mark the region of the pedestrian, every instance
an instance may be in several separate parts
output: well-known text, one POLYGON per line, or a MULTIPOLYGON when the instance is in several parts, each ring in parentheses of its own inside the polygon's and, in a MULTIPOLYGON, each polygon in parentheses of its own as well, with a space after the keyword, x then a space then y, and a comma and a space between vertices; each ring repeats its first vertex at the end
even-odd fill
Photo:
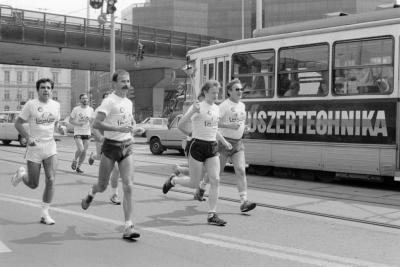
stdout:
POLYGON ((96 193, 105 191, 109 182, 110 175, 116 162, 118 163, 120 174, 122 181, 124 195, 123 196, 123 207, 125 223, 123 234, 123 238, 128 239, 137 238, 141 235, 135 228, 132 221, 133 201, 132 193, 133 189, 134 171, 133 144, 134 144, 133 135, 134 130, 133 107, 133 103, 126 97, 130 88, 130 76, 128 72, 124 70, 116 70, 112 76, 112 80, 115 90, 104 100, 99 108, 93 127, 104 131, 104 140, 102 148, 102 156, 100 161, 98 179, 97 183, 92 186, 87 196, 82 200, 81 205, 82 209, 87 210, 93 200, 96 193))
MULTIPOLYGON (((247 181, 245 167, 245 156, 242 138, 246 128, 245 122, 246 120, 246 116, 245 105, 241 100, 244 89, 239 79, 235 79, 227 84, 227 90, 228 98, 219 105, 220 119, 218 126, 220 132, 228 142, 232 145, 232 149, 227 149, 223 146, 219 145, 219 155, 221 170, 222 173, 228 159, 230 158, 234 168, 237 181, 237 186, 240 198, 240 208, 241 212, 247 212, 254 209, 257 204, 247 200, 247 181)), ((206 181, 202 181, 196 190, 195 195, 195 199, 202 200, 205 190, 206 181)))
POLYGON ((80 105, 74 107, 70 115, 69 123, 71 123, 74 127, 74 139, 77 149, 75 152, 73 160, 71 166, 72 170, 74 170, 78 173, 83 173, 80 167, 83 162, 84 162, 89 144, 89 140, 91 136, 91 127, 90 127, 94 113, 93 108, 89 106, 89 100, 87 94, 81 94, 79 98, 80 98, 80 105))
POLYGON ((58 122, 60 119, 60 104, 52 99, 52 94, 54 87, 54 82, 47 78, 41 78, 36 83, 36 88, 38 95, 38 99, 29 100, 24 106, 15 123, 15 126, 20 135, 28 140, 25 156, 27 163, 27 171, 23 166, 19 167, 11 180, 12 185, 16 186, 22 181, 27 186, 32 189, 36 189, 39 184, 41 166, 42 164, 45 172, 45 186, 42 199, 41 210, 41 216, 40 223, 52 226, 55 222, 49 214, 49 208, 53 198, 55 189, 54 187, 57 164, 57 150, 56 143, 54 139, 54 129, 58 130, 58 122), (29 132, 25 129, 23 124, 27 122, 29 125, 29 132))
POLYGON ((191 135, 192 138, 188 152, 190 156, 189 161, 190 177, 182 176, 177 177, 173 175, 163 184, 163 193, 165 194, 173 187, 178 184, 193 188, 196 188, 203 176, 203 167, 207 173, 210 181, 209 206, 209 210, 207 220, 208 223, 220 226, 224 226, 227 222, 219 218, 216 212, 218 196, 219 196, 219 177, 220 169, 218 155, 218 147, 217 139, 220 140, 228 149, 231 145, 218 134, 219 107, 214 103, 217 100, 220 86, 219 82, 214 80, 208 80, 201 89, 205 96, 205 100, 201 102, 197 102, 192 105, 179 122, 178 128, 187 135, 191 135), (188 132, 187 127, 190 120, 192 124, 192 133, 188 132))
MULTIPOLYGON (((118 165, 119 164, 115 163, 114 168, 111 174, 110 180, 111 190, 112 193, 110 198, 110 202, 115 205, 120 205, 121 201, 118 194, 118 188, 119 172, 118 165)), ((96 148, 96 155, 92 152, 89 157, 88 164, 92 166, 95 160, 100 160, 101 156, 101 149, 104 139, 104 132, 94 128, 91 128, 95 140, 96 148)), ((94 112, 93 120, 93 122, 96 117, 100 106, 96 108, 94 112)), ((105 92, 102 97, 103 101, 109 94, 109 92, 105 92)))

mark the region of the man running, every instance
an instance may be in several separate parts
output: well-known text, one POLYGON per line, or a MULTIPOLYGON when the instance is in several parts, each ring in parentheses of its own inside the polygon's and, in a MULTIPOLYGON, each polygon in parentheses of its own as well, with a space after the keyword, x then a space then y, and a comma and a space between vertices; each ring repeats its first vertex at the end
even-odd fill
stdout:
POLYGON ((54 130, 60 118, 60 104, 52 99, 52 92, 54 88, 54 81, 43 77, 36 82, 36 88, 38 95, 38 99, 29 100, 25 105, 15 122, 15 126, 21 136, 28 140, 25 158, 27 162, 27 171, 23 166, 19 167, 11 180, 13 186, 17 186, 22 181, 27 186, 32 189, 36 189, 39 184, 41 166, 42 164, 45 172, 45 186, 42 199, 42 206, 40 223, 48 225, 56 223, 49 215, 49 207, 54 195, 55 174, 57 165, 57 152, 56 143, 54 139, 54 130), (29 125, 29 134, 23 126, 27 121, 29 125))
POLYGON ((74 158, 71 165, 72 170, 74 170, 78 173, 83 173, 80 167, 83 162, 84 162, 89 144, 89 140, 91 136, 91 127, 90 127, 94 111, 92 107, 89 106, 89 100, 87 94, 80 94, 80 105, 74 107, 70 115, 69 123, 71 123, 74 127, 74 138, 77 149, 74 155, 74 158))
MULTIPOLYGON (((237 186, 240 198, 240 208, 241 212, 247 212, 254 209, 256 207, 256 203, 248 201, 247 196, 247 181, 245 167, 245 158, 244 147, 242 137, 245 130, 245 122, 246 118, 245 105, 240 100, 242 97, 243 91, 243 87, 241 83, 237 78, 227 84, 227 93, 229 97, 219 105, 220 119, 218 126, 220 132, 228 142, 232 145, 232 149, 227 149, 220 144, 219 148, 221 172, 222 173, 229 157, 233 164, 237 181, 237 186)), ((195 199, 202 201, 205 190, 205 183, 204 181, 200 183, 200 187, 196 189, 195 195, 195 199)))
POLYGON ((133 103, 126 97, 130 88, 130 77, 128 72, 124 70, 117 70, 112 77, 112 81, 115 88, 115 92, 110 94, 102 103, 98 110, 98 113, 94 122, 93 127, 104 131, 104 135, 105 139, 103 143, 102 150, 103 154, 100 161, 99 172, 97 184, 93 185, 88 194, 81 202, 82 209, 87 210, 93 200, 96 193, 100 192, 104 192, 108 185, 111 173, 116 161, 118 164, 120 175, 122 181, 124 194, 123 199, 123 208, 125 220, 125 225, 123 233, 123 239, 130 239, 140 237, 140 233, 135 229, 132 221, 133 201, 132 195, 134 175, 134 169, 133 146, 134 142, 132 134, 134 132, 133 103))
MULTIPOLYGON (((110 182, 112 194, 110 198, 110 202, 115 205, 120 205, 121 201, 118 194, 118 185, 119 173, 118 164, 115 164, 112 173, 111 172, 110 182)), ((96 155, 92 152, 89 157, 88 164, 92 166, 95 160, 100 160, 101 158, 101 149, 104 139, 104 132, 94 128, 92 128, 92 132, 95 139, 96 149, 96 155)), ((96 117, 100 106, 96 108, 94 112, 93 120, 93 122, 96 117)), ((102 99, 104 100, 110 94, 107 92, 103 94, 102 99)))

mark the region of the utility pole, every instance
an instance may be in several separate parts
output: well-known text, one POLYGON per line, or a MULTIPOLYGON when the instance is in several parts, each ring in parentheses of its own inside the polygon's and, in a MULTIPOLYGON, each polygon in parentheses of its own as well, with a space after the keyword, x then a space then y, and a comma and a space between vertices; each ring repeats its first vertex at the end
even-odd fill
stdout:
POLYGON ((113 12, 111 15, 111 20, 110 29, 111 33, 110 40, 110 75, 112 76, 115 71, 115 17, 113 12))
POLYGON ((241 39, 244 39, 244 0, 241 0, 242 7, 241 10, 241 22, 242 32, 241 32, 242 34, 241 39))
POLYGON ((256 29, 261 29, 262 27, 262 0, 257 0, 256 5, 256 29))

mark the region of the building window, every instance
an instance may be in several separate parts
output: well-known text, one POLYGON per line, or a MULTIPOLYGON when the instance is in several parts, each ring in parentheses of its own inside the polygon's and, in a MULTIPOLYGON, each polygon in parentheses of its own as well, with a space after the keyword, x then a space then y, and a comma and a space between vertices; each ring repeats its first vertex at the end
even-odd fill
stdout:
POLYGON ((17 83, 22 83, 22 71, 17 71, 17 83))
POLYGON ((4 100, 10 100, 10 90, 5 90, 4 93, 4 100))
POLYGON ((28 99, 34 99, 34 92, 33 91, 29 91, 28 94, 28 99))
POLYGON ((10 81, 10 71, 4 71, 4 81, 5 83, 9 83, 10 81))
POLYGON ((22 108, 22 106, 21 105, 17 105, 16 110, 21 110, 22 108))
POLYGON ((9 111, 10 109, 11 108, 7 105, 4 107, 4 111, 9 111))
POLYGON ((19 101, 23 100, 22 99, 22 91, 23 90, 19 89, 18 88, 17 95, 16 99, 19 101))
POLYGON ((33 71, 29 71, 28 74, 28 80, 29 82, 33 82, 34 80, 34 72, 33 71))
POLYGON ((52 72, 52 79, 54 83, 58 83, 58 74, 60 74, 56 72, 52 72))

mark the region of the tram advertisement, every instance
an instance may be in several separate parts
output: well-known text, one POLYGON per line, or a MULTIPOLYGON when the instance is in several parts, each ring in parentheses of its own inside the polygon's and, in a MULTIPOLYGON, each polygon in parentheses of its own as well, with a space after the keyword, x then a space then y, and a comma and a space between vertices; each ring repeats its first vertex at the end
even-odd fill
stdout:
POLYGON ((247 124, 249 127, 249 132, 244 138, 253 139, 286 140, 299 141, 334 142, 380 144, 395 144, 396 108, 396 99, 354 99, 350 100, 308 101, 250 102, 246 102, 247 120, 247 124))

